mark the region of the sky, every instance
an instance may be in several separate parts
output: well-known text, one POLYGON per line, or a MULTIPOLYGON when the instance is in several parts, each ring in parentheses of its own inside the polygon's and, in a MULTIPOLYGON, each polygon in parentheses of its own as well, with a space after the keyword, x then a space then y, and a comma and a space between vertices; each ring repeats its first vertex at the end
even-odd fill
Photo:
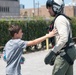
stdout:
MULTIPOLYGON (((33 8, 34 7, 33 4, 33 0, 20 0, 20 4, 21 4, 25 5, 25 8, 33 8)), ((39 6, 44 5, 45 5, 47 0, 35 0, 35 7, 37 7, 36 3, 37 4, 39 1, 39 6)), ((64 0, 65 4, 69 4, 72 0, 64 0)))

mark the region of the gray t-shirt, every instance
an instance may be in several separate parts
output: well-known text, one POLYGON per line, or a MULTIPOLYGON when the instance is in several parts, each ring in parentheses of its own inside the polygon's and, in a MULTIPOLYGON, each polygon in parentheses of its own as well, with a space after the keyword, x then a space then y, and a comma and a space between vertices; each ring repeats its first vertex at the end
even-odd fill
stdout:
POLYGON ((6 60, 7 64, 6 69, 6 74, 11 75, 21 75, 21 69, 20 62, 23 51, 23 48, 26 48, 27 42, 20 39, 13 39, 9 40, 6 44, 4 48, 4 52, 2 53, 6 54, 6 60))

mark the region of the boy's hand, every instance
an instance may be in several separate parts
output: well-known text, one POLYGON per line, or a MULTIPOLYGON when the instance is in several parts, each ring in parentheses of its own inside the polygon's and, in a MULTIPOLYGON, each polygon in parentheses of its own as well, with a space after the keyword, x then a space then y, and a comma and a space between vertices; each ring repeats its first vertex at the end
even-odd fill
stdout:
POLYGON ((48 38, 52 37, 56 35, 57 31, 58 30, 54 29, 50 32, 48 33, 50 34, 46 34, 47 38, 48 38))

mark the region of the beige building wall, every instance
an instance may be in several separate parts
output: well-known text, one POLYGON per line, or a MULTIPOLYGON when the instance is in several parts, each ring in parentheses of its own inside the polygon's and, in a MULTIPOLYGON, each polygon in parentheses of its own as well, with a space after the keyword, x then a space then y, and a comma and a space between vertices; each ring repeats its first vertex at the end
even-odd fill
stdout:
POLYGON ((50 16, 45 6, 41 6, 40 8, 35 8, 35 13, 33 8, 27 9, 20 9, 20 15, 23 16, 31 16, 29 17, 37 16, 46 17, 50 17, 50 16))
MULTIPOLYGON (((20 11, 20 15, 23 16, 28 16, 32 17, 33 16, 37 16, 46 17, 46 18, 50 17, 50 15, 48 11, 49 10, 47 10, 45 5, 44 5, 40 7, 38 11, 38 8, 35 8, 35 12, 34 14, 34 9, 33 8, 27 9, 21 9, 20 11), (39 13, 39 14, 38 15, 38 13, 39 13)), ((64 11, 64 12, 67 16, 72 17, 76 16, 76 6, 65 6, 64 11)))
POLYGON ((46 6, 41 6, 40 11, 41 9, 40 16, 45 17, 50 17, 48 10, 47 11, 46 6))
POLYGON ((73 17, 74 15, 74 6, 65 6, 64 11, 64 13, 68 16, 73 17))
POLYGON ((33 15, 33 9, 31 8, 29 9, 20 9, 20 16, 24 17, 22 16, 26 17, 30 17, 28 16, 32 17, 33 15))

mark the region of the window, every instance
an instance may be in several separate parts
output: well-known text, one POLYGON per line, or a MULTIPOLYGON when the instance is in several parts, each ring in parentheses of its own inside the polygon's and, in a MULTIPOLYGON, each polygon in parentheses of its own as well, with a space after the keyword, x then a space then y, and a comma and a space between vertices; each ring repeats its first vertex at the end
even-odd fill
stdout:
POLYGON ((9 12, 9 7, 4 7, 0 6, 0 12, 9 12))

